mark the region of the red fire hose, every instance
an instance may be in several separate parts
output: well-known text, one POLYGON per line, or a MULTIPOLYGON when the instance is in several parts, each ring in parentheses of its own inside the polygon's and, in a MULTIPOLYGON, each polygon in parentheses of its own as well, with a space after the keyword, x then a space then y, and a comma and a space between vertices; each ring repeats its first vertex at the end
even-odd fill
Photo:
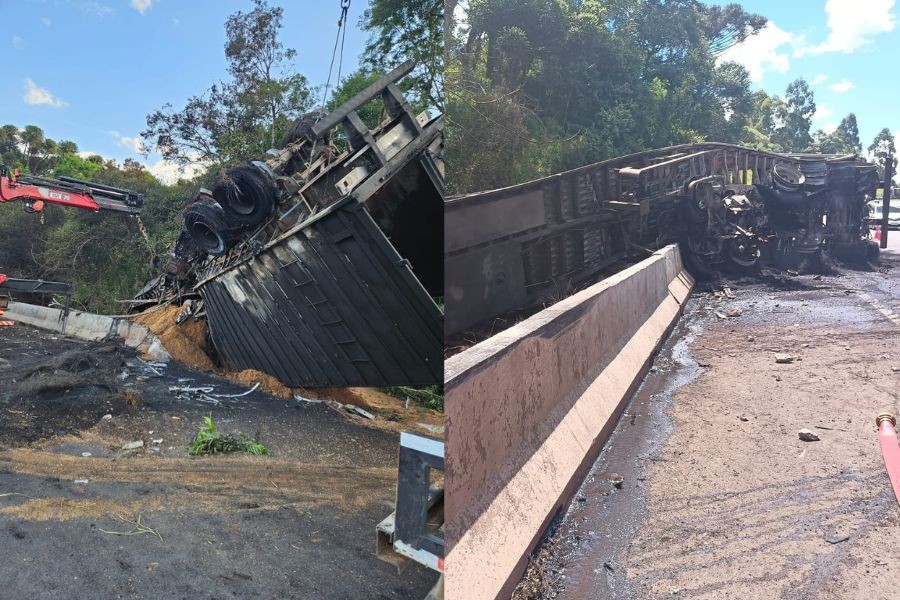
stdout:
POLYGON ((895 496, 900 504, 900 449, 895 428, 896 420, 894 416, 888 413, 882 413, 876 417, 876 424, 879 429, 879 439, 884 462, 895 496))

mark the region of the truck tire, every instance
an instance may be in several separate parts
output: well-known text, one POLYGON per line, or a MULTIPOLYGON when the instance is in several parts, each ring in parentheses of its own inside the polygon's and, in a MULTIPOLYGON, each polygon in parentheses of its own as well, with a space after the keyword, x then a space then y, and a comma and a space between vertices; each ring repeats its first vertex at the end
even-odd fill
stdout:
POLYGON ((258 169, 250 165, 244 165, 228 170, 219 177, 212 190, 213 197, 222 208, 228 224, 253 227, 264 221, 271 213, 274 207, 276 191, 270 180, 258 169))
POLYGON ((201 203, 194 203, 187 210, 184 217, 185 228, 195 246, 210 255, 217 256, 224 254, 233 243, 229 225, 221 208, 213 204, 201 203))

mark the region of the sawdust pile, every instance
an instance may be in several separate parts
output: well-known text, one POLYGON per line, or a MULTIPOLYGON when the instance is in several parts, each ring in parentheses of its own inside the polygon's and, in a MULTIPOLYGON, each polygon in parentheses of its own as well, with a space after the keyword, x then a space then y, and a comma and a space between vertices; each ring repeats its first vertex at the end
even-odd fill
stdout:
POLYGON ((148 327, 160 340, 165 348, 173 358, 193 368, 205 371, 215 371, 216 367, 208 355, 207 326, 205 319, 195 319, 190 317, 179 325, 175 323, 177 317, 181 310, 180 306, 170 305, 160 309, 136 316, 133 320, 148 327))
POLYGON ((431 428, 430 433, 436 428, 443 428, 443 415, 436 411, 427 409, 413 402, 408 402, 373 388, 352 387, 344 388, 290 388, 275 377, 257 370, 249 369, 238 372, 228 372, 216 367, 207 353, 209 346, 206 320, 189 318, 179 325, 174 323, 182 308, 176 306, 167 306, 161 309, 136 316, 133 320, 148 327, 160 340, 165 348, 173 358, 195 369, 216 373, 241 386, 251 387, 258 382, 260 391, 280 398, 289 399, 297 395, 308 398, 358 406, 376 414, 379 418, 370 424, 380 428, 399 431, 405 429, 422 430, 424 425, 431 428))
POLYGON ((423 428, 422 424, 435 428, 443 428, 443 414, 437 411, 426 408, 414 402, 407 403, 401 399, 375 388, 353 387, 342 388, 338 387, 309 389, 304 395, 323 400, 333 400, 346 404, 358 406, 376 414, 380 417, 377 423, 380 428, 391 430, 400 431, 407 429, 422 431, 433 436, 437 431, 423 428))
POLYGON ((276 378, 260 371, 251 369, 249 369, 235 373, 225 373, 226 378, 234 383, 250 387, 259 381, 260 384, 259 390, 282 398, 291 398, 296 392, 282 383, 276 378))

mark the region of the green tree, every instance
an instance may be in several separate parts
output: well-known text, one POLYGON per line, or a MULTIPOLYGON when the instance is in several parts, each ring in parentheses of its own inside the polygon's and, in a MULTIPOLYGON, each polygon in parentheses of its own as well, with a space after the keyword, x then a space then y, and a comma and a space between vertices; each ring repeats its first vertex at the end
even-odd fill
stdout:
POLYGON ((844 117, 833 133, 827 135, 823 130, 818 130, 813 137, 812 148, 815 152, 827 154, 860 154, 862 150, 856 117, 853 112, 844 117))
POLYGON ((810 148, 813 139, 810 134, 811 120, 816 110, 813 92, 804 79, 800 78, 789 84, 783 102, 777 105, 774 119, 778 124, 774 132, 773 140, 787 152, 803 152, 810 148))
POLYGON ((717 52, 761 30, 767 19, 743 10, 738 4, 712 8, 691 0, 469 0, 464 28, 448 31, 447 97, 447 156, 449 189, 464 193, 489 186, 508 185, 557 171, 644 149, 700 140, 739 142, 749 139, 761 146, 772 146, 772 98, 764 111, 749 90, 749 76, 745 68, 733 63, 717 64, 717 52))
POLYGON ((370 34, 363 57, 370 70, 386 72, 409 59, 416 60, 417 66, 406 85, 414 100, 424 105, 443 109, 444 105, 444 0, 371 0, 360 21, 360 26, 370 34))
POLYGON ((64 153, 57 160, 52 173, 54 177, 66 176, 84 180, 91 180, 98 172, 102 170, 102 164, 88 160, 72 153, 64 153))
POLYGON ((239 11, 229 17, 225 25, 226 39, 225 52, 230 80, 211 85, 204 95, 189 98, 182 110, 174 111, 170 103, 147 116, 147 128, 140 133, 147 146, 159 152, 165 159, 184 164, 195 162, 234 162, 264 153, 267 149, 275 146, 292 122, 313 105, 312 91, 305 77, 292 71, 290 61, 297 55, 294 49, 285 49, 278 36, 282 27, 283 9, 269 6, 265 0, 254 0, 254 9, 247 13, 239 11))
POLYGON ((892 165, 892 172, 896 175, 898 162, 893 133, 887 128, 883 128, 876 136, 871 144, 868 148, 868 152, 873 158, 878 168, 879 176, 883 178, 885 165, 889 156, 893 156, 892 165))

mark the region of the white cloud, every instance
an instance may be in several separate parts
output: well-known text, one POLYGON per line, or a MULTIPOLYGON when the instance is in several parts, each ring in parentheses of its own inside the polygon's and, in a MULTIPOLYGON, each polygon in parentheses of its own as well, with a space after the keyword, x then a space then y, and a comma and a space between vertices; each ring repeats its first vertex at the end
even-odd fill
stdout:
POLYGON ((46 105, 55 108, 61 108, 69 105, 68 103, 59 98, 54 96, 51 92, 46 89, 40 87, 30 78, 26 78, 25 83, 25 92, 23 99, 28 105, 46 105))
POLYGON ((815 55, 830 52, 851 53, 872 42, 872 38, 879 34, 892 31, 895 27, 895 16, 892 12, 896 0, 827 0, 825 10, 828 18, 829 36, 822 44, 798 48, 794 56, 815 55))
POLYGON ((821 128, 826 134, 830 134, 834 132, 837 128, 839 124, 832 122, 831 122, 824 124, 821 128))
MULTIPOLYGON (((208 164, 202 163, 191 163, 185 167, 181 167, 176 163, 160 159, 155 162, 151 163, 144 161, 136 161, 144 166, 146 170, 159 180, 163 184, 170 185, 176 183, 180 179, 190 179, 203 172, 208 166, 208 164)), ((88 151, 81 151, 77 154, 82 158, 86 159, 94 155, 101 156, 105 163, 109 158, 96 152, 88 151)), ((122 163, 116 160, 117 164, 121 165, 122 163)))
POLYGON ((113 13, 113 9, 109 6, 96 1, 90 1, 86 2, 82 2, 79 6, 83 12, 89 13, 102 18, 110 15, 113 13))
POLYGON ((774 22, 770 21, 761 31, 728 49, 718 56, 717 62, 734 61, 744 66, 748 71, 752 80, 759 82, 767 70, 772 70, 783 73, 789 69, 789 57, 785 47, 797 45, 799 39, 794 34, 780 29, 774 22))
MULTIPOLYGON (((830 107, 823 103, 819 103, 816 107, 816 111, 812 117, 812 121, 821 121, 830 117, 833 116, 833 112, 830 107)), ((821 127, 825 130, 826 125, 821 127)))
POLYGON ((147 170, 153 175, 162 183, 167 185, 176 183, 180 179, 191 179, 205 170, 209 166, 202 163, 192 163, 184 167, 182 167, 173 162, 162 159, 152 164, 147 165, 147 170))
POLYGON ((828 86, 829 89, 835 92, 842 93, 847 91, 855 87, 855 83, 845 79, 835 83, 828 86))
POLYGON ((44 26, 49 27, 53 24, 50 18, 46 17, 42 17, 41 20, 44 26))
POLYGON ((143 154, 146 153, 146 149, 141 139, 140 138, 127 136, 121 134, 117 131, 108 131, 114 137, 119 145, 130 149, 139 154, 143 154))
POLYGON ((179 19, 178 18, 174 18, 173 20, 172 18, 172 22, 175 27, 179 27, 181 23, 179 19))
POLYGON ((825 82, 828 78, 828 76, 824 74, 818 74, 812 79, 811 84, 814 85, 819 85, 825 82))
POLYGON ((152 0, 131 0, 131 6, 142 15, 152 6, 152 0))

